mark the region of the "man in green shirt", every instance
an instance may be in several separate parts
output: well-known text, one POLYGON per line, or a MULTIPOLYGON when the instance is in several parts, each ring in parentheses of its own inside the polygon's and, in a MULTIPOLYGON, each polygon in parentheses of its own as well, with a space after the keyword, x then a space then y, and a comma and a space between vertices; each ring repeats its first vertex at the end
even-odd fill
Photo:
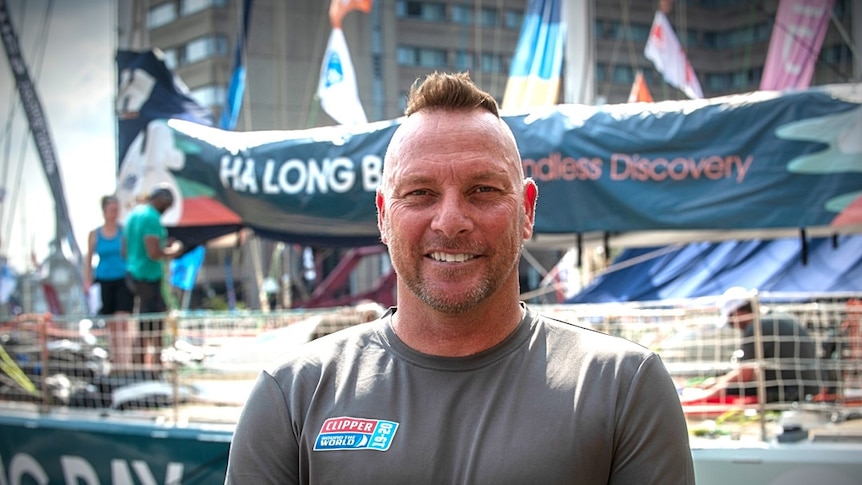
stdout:
MULTIPOLYGON (((151 193, 146 203, 141 204, 134 208, 127 218, 125 234, 127 254, 127 270, 129 279, 137 300, 139 314, 165 313, 167 309, 161 289, 164 272, 164 261, 179 255, 182 250, 182 244, 177 241, 169 243, 165 226, 161 222, 161 215, 173 205, 174 196, 169 187, 164 185, 158 185, 151 193)), ((136 363, 142 364, 147 368, 156 369, 160 367, 164 320, 160 318, 141 319, 139 323, 139 345, 136 354, 136 363)))

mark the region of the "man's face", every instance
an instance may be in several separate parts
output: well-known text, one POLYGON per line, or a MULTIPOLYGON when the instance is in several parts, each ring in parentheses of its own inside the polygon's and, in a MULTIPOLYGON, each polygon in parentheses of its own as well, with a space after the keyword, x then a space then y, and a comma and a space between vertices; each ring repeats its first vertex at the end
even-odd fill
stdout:
POLYGON ((499 120, 490 113, 478 109, 462 112, 440 111, 414 114, 405 121, 403 137, 393 152, 391 161, 389 183, 377 197, 378 223, 398 277, 398 284, 435 310, 446 313, 460 313, 473 308, 506 286, 518 284, 517 266, 523 242, 532 235, 536 189, 530 180, 526 189, 521 173, 516 146, 501 128, 499 120))
POLYGON ((173 196, 162 195, 154 199, 154 204, 153 204, 156 209, 160 214, 164 214, 173 204, 173 196))

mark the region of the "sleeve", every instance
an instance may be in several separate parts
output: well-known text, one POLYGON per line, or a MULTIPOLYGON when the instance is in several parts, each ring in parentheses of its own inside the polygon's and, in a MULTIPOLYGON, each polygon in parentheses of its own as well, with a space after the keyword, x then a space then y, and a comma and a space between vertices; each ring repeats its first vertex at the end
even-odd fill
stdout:
POLYGON ((165 230, 161 223, 158 215, 153 216, 149 216, 145 218, 143 223, 141 232, 144 237, 151 236, 155 236, 161 239, 165 230))
POLYGON ((230 446, 225 484, 299 484, 299 450, 297 437, 293 429, 292 422, 283 392, 274 377, 266 372, 261 371, 239 417, 230 446))
POLYGON ((644 358, 632 379, 617 422, 614 457, 609 484, 695 484, 695 478, 686 420, 673 382, 658 355, 651 353, 644 358))

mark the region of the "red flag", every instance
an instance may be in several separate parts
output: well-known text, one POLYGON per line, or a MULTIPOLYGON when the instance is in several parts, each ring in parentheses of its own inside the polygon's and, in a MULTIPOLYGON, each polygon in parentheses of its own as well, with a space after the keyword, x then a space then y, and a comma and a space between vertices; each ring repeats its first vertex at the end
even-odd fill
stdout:
POLYGON ((703 97, 701 87, 693 70, 666 16, 661 11, 657 11, 651 29, 644 53, 647 58, 652 61, 656 69, 660 72, 667 83, 682 90, 688 96, 695 99, 703 97))
POLYGON ((653 102, 653 99, 643 76, 643 71, 638 70, 635 77, 628 100, 629 103, 638 102, 653 102))
POLYGON ((332 0, 330 5, 329 14, 331 24, 333 28, 341 28, 341 24, 344 17, 350 10, 359 10, 365 13, 369 13, 371 9, 373 0, 332 0))

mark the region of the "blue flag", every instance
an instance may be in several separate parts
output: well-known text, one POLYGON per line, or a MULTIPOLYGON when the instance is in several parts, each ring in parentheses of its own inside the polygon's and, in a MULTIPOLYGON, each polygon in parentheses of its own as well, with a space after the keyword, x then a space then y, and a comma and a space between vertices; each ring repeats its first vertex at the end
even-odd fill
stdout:
POLYGON ((227 130, 234 130, 236 126, 242 105, 246 82, 246 68, 243 54, 247 37, 252 4, 252 0, 244 0, 243 11, 243 19, 242 30, 237 37, 234 58, 234 70, 231 77, 227 93, 227 99, 220 120, 220 128, 227 130))
POLYGON ((197 275, 204 258, 205 252, 205 246, 201 245, 196 247, 177 259, 172 260, 170 264, 171 278, 171 284, 176 287, 186 291, 192 290, 196 281, 197 275))

